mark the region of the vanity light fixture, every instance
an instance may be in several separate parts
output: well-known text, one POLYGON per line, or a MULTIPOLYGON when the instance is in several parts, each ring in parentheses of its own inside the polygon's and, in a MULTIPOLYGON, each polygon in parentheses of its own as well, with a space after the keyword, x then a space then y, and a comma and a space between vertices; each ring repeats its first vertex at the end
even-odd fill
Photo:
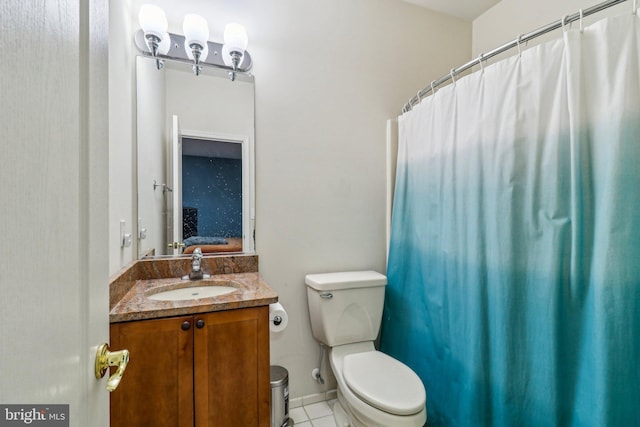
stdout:
POLYGON ((196 76, 200 75, 201 69, 200 62, 205 60, 208 54, 208 45, 209 29, 207 21, 199 15, 193 14, 188 14, 184 16, 183 27, 183 31, 185 35, 185 50, 189 58, 193 60, 194 62, 193 70, 196 76))
POLYGON ((241 25, 237 23, 230 23, 226 25, 224 33, 223 59, 226 63, 228 58, 230 58, 233 69, 229 74, 231 80, 234 81, 238 67, 242 60, 248 43, 248 37, 245 28, 241 25))
POLYGON ((157 70, 162 68, 162 61, 158 58, 158 54, 165 54, 169 51, 170 43, 170 38, 167 32, 168 24, 166 16, 163 10, 155 5, 145 4, 140 9, 138 17, 144 36, 145 42, 152 55, 155 58, 157 70))
POLYGON ((209 27, 207 21, 202 17, 196 14, 186 14, 183 21, 183 28, 184 36, 167 33, 167 19, 162 9, 154 5, 146 4, 139 9, 139 22, 142 29, 135 35, 135 44, 143 54, 151 56, 155 59, 158 71, 162 68, 164 59, 193 63, 193 70, 196 75, 200 75, 204 65, 212 66, 229 70, 229 78, 234 82, 238 73, 247 73, 252 65, 251 57, 246 50, 248 42, 247 32, 241 24, 231 23, 225 27, 224 36, 224 44, 208 41, 209 33, 209 27))

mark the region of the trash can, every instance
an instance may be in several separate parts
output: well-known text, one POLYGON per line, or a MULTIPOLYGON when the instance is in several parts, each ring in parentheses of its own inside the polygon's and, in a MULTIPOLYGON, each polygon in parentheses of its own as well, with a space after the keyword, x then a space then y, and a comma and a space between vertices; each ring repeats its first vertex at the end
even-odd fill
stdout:
POLYGON ((271 427, 293 426, 293 421, 289 417, 289 400, 288 377, 288 371, 284 367, 275 365, 270 367, 271 402, 271 427))

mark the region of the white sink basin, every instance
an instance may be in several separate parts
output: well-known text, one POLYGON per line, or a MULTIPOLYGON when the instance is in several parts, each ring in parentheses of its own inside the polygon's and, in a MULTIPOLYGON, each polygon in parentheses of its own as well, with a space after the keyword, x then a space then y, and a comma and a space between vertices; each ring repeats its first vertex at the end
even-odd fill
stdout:
POLYGON ((153 293, 147 296, 149 299, 161 301, 171 301, 190 300, 215 297, 231 293, 237 290, 235 287, 223 285, 207 285, 203 286, 198 286, 184 287, 153 293))

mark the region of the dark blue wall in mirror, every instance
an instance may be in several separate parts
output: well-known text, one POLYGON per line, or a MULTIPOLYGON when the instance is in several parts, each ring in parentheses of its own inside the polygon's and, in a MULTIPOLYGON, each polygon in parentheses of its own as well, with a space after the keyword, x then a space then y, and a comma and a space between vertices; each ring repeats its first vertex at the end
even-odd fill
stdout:
POLYGON ((242 236, 242 159, 217 158, 183 155, 182 160, 183 205, 188 212, 192 222, 196 223, 197 231, 193 229, 193 223, 188 227, 193 235, 203 236, 238 237, 242 236), (193 214, 197 218, 193 221, 193 214))

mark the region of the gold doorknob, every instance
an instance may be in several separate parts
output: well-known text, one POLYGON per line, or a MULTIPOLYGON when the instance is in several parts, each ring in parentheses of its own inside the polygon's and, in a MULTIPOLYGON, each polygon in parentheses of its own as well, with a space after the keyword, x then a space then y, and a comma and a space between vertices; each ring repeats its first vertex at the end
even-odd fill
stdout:
POLYGON ((129 350, 125 350, 111 352, 108 343, 104 343, 98 347, 96 356, 95 367, 95 375, 98 379, 102 378, 110 366, 116 367, 117 365, 118 368, 114 374, 110 376, 107 382, 106 388, 110 393, 118 387, 129 361, 129 350))
POLYGON ((175 242, 167 244, 169 245, 166 246, 171 249, 176 249, 185 247, 185 244, 183 243, 175 242))

